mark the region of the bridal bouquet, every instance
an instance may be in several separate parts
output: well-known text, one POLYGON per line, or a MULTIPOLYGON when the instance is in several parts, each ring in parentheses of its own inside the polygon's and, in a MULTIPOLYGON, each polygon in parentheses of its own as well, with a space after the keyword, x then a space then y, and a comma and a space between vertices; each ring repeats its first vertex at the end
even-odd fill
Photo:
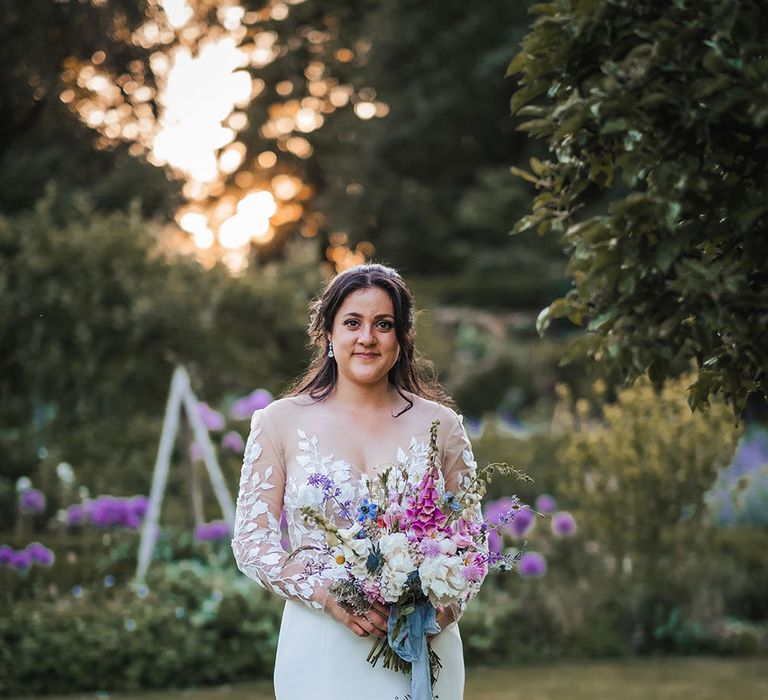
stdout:
POLYGON ((491 523, 482 519, 479 505, 494 471, 515 475, 524 480, 531 479, 505 464, 490 464, 475 475, 467 476, 454 493, 442 489, 437 454, 437 432, 439 423, 436 419, 431 426, 426 470, 418 483, 410 481, 405 467, 392 465, 384 466, 375 479, 367 481, 367 491, 356 502, 340 500, 341 491, 330 477, 316 473, 309 476, 308 485, 322 490, 322 508, 302 507, 302 516, 325 532, 327 545, 324 552, 346 571, 346 578, 336 580, 329 591, 347 612, 363 616, 376 602, 390 605, 387 639, 377 639, 367 659, 374 665, 382 656, 385 667, 412 674, 412 699, 432 698, 431 689, 440 667, 440 659, 427 643, 427 635, 437 633, 436 610, 450 606, 457 612, 476 591, 490 569, 512 569, 523 552, 512 558, 488 551, 488 534, 507 525, 523 507, 516 497, 509 498, 509 510, 491 523), (327 516, 327 504, 334 512, 334 519, 327 516))

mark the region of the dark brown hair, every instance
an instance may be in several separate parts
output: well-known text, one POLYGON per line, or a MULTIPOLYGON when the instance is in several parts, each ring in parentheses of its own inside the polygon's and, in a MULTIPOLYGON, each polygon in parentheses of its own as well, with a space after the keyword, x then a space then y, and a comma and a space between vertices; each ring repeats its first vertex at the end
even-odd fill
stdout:
POLYGON ((388 294, 393 304, 396 336, 400 347, 398 360, 388 373, 389 383, 409 405, 397 416, 412 408, 413 403, 404 391, 453 407, 453 401, 433 378, 423 377, 419 369, 420 362, 416 355, 414 343, 415 331, 414 325, 415 317, 412 294, 402 278, 394 269, 380 264, 370 263, 350 268, 337 275, 328 283, 323 292, 311 305, 308 332, 311 346, 315 347, 315 353, 306 372, 287 390, 287 395, 293 396, 305 394, 318 401, 325 399, 335 388, 338 377, 336 361, 328 357, 328 335, 332 329, 334 319, 340 307, 348 295, 357 290, 378 287, 388 294))

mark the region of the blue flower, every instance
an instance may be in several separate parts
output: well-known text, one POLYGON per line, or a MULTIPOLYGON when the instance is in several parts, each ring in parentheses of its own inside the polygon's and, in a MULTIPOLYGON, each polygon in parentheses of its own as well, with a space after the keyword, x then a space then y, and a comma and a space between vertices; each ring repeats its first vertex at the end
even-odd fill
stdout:
POLYGON ((461 509, 461 504, 456 498, 455 494, 450 491, 445 491, 445 502, 452 510, 457 511, 461 509))
POLYGON ((363 498, 363 503, 357 508, 357 521, 361 523, 368 519, 375 519, 378 509, 378 505, 374 503, 369 502, 367 498, 363 498))

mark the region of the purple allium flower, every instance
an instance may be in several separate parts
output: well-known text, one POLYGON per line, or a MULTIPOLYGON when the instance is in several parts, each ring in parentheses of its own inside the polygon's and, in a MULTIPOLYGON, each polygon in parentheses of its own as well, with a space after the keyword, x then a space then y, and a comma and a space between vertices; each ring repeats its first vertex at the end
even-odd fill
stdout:
POLYGON ((29 569, 34 562, 30 553, 23 550, 13 552, 13 556, 10 565, 17 570, 22 571, 29 569))
POLYGON ((526 507, 517 511, 514 518, 509 524, 506 530, 516 537, 521 538, 528 534, 534 526, 536 516, 534 512, 526 507))
POLYGON ((23 513, 32 514, 36 514, 40 513, 45 509, 46 501, 44 494, 39 489, 30 488, 21 492, 19 498, 20 508, 23 513))
POLYGON ((519 571, 521 576, 528 577, 540 577, 544 575, 546 571, 546 562, 543 556, 537 552, 529 551, 524 554, 520 560, 519 565, 519 571))
POLYGON ((198 412, 206 428, 210 431, 218 431, 223 429, 225 425, 225 420, 223 415, 209 406, 206 402, 198 402, 198 412))
POLYGON ((552 513, 556 508, 556 502, 554 498, 550 495, 546 494, 542 494, 537 498, 535 502, 535 506, 536 510, 542 513, 552 513))
POLYGON ((517 517, 520 511, 520 503, 517 497, 504 497, 484 504, 483 509, 486 527, 488 534, 488 544, 490 551, 496 554, 501 554, 503 547, 503 541, 498 529, 509 530, 509 521, 517 517))
POLYGON ((87 517, 86 508, 80 504, 73 504, 67 508, 67 521, 69 526, 74 527, 83 525, 87 517))
POLYGON ((551 526, 553 534, 559 537, 566 537, 574 535, 577 528, 575 520, 571 514, 564 511, 562 511, 555 514, 552 519, 551 526))
POLYGON ((43 566, 48 567, 52 566, 55 560, 55 556, 52 550, 38 542, 32 542, 26 546, 24 551, 29 554, 33 563, 43 566))
POLYGON ((250 394, 235 401, 230 408, 230 416, 235 420, 244 420, 250 418, 254 411, 264 408, 272 402, 273 398, 270 392, 264 389, 257 389, 250 394))
POLYGON ((136 515, 140 519, 144 517, 148 509, 148 498, 143 495, 139 495, 132 497, 129 501, 129 508, 130 512, 136 515))
POLYGON ((122 525, 126 528, 132 530, 138 530, 141 525, 141 518, 135 513, 127 510, 124 515, 122 525))
POLYGON ((210 542, 224 540, 230 537, 230 532, 229 527, 224 521, 216 521, 208 523, 203 523, 197 526, 194 531, 194 539, 199 542, 210 542))
POLYGON ((0 565, 12 565, 13 558, 14 552, 13 548, 8 545, 2 544, 4 545, 0 545, 0 565))
POLYGON ((421 542, 419 546, 421 553, 428 557, 433 557, 438 555, 441 553, 439 541, 430 537, 426 537, 421 542))
POLYGON ((90 505, 90 515, 91 523, 98 527, 107 527, 119 525, 123 525, 128 511, 126 502, 124 500, 107 495, 103 495, 94 500, 90 505))
POLYGON ((229 431, 222 437, 222 447, 241 455, 245 447, 245 443, 241 435, 235 431, 229 431))

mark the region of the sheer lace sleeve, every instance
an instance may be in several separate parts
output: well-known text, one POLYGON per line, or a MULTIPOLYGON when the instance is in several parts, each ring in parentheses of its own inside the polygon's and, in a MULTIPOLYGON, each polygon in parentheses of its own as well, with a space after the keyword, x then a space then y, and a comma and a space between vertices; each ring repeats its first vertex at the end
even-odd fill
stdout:
POLYGON ((323 609, 328 597, 328 583, 320 572, 313 573, 307 569, 305 559, 300 555, 289 560, 281 544, 280 520, 286 483, 286 471, 281 442, 266 409, 260 409, 253 414, 250 432, 246 445, 240 480, 232 545, 237 566, 246 575, 268 590, 288 599, 300 601, 312 608, 323 609))
MULTIPOLYGON (((446 423, 448 432, 443 449, 442 462, 442 469, 445 482, 445 489, 455 494, 460 491, 476 476, 477 468, 471 444, 463 425, 461 416, 453 414, 446 423)), ((478 504, 472 511, 472 521, 479 526, 483 520, 482 510, 478 504)), ((470 582, 468 601, 476 595, 482 584, 482 580, 470 582)), ((450 606, 454 617, 454 621, 458 620, 463 612, 465 604, 450 606)), ((488 550, 487 543, 479 552, 483 562, 487 562, 488 550)))

